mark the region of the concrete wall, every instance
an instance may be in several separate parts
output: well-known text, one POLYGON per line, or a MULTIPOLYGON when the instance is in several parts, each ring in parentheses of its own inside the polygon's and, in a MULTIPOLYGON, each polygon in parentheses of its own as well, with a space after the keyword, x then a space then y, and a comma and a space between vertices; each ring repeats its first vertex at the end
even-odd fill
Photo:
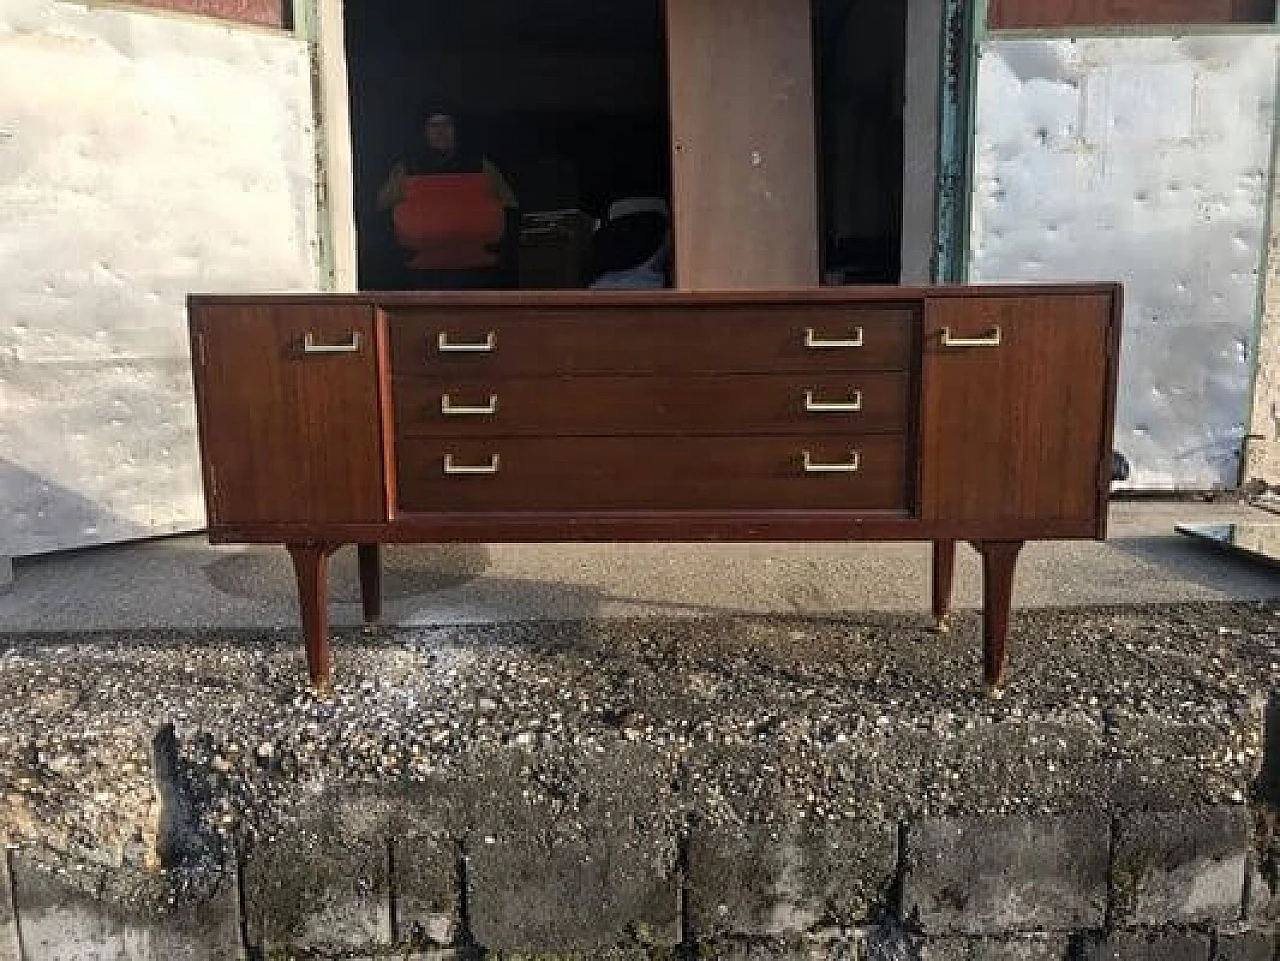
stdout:
POLYGON ((94 8, 52 0, 0 0, 0 277, 0 518, 0 554, 23 555, 204 526, 183 299, 190 291, 307 289, 315 286, 316 217, 309 67, 305 44, 281 33, 160 14, 94 8))
POLYGON ((202 879, 197 888, 167 899, 165 877, 130 880, 128 871, 108 868, 56 871, 35 852, 0 860, 0 957, 6 961, 62 961, 70 958, 223 961, 246 957, 405 958, 457 961, 482 957, 654 961, 673 958, 860 961, 1274 961, 1273 879, 1254 868, 1264 841, 1253 830, 1254 811, 1242 805, 1144 811, 958 816, 904 822, 855 820, 715 829, 698 827, 650 855, 655 839, 601 820, 609 812, 592 810, 572 828, 514 798, 501 819, 479 825, 472 840, 460 844, 423 804, 328 795, 323 813, 202 879))
POLYGON ((1179 38, 993 39, 984 42, 978 74, 971 277, 974 281, 1122 280, 1127 287, 1116 446, 1134 465, 1129 487, 1148 489, 1234 487, 1239 481, 1251 383, 1259 357, 1255 329, 1275 106, 1277 37, 1221 35, 1179 38))

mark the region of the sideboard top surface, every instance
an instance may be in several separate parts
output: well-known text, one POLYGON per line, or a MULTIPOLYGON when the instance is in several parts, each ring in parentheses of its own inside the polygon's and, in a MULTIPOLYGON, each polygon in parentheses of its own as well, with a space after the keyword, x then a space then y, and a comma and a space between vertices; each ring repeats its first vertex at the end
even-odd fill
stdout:
POLYGON ((1073 283, 1069 284, 1041 284, 905 286, 855 286, 800 288, 790 290, 732 291, 688 291, 678 290, 628 291, 370 291, 355 293, 310 292, 302 293, 192 293, 188 299, 189 306, 246 303, 258 305, 318 303, 333 304, 360 304, 378 307, 416 306, 531 306, 596 307, 760 304, 786 304, 894 301, 898 302, 951 297, 1020 297, 1057 294, 1082 294, 1117 295, 1121 289, 1120 283, 1073 283))

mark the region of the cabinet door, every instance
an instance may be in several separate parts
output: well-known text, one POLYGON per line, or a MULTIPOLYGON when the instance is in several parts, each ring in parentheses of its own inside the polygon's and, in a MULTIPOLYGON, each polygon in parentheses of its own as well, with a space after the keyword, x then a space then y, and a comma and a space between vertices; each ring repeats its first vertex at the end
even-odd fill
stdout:
POLYGON ((1102 536, 1110 474, 1110 446, 1119 310, 1119 288, 1085 293, 1037 293, 937 298, 928 300, 924 319, 921 418, 921 514, 926 520, 981 523, 975 531, 986 537, 1073 536, 1102 536))
POLYGON ((192 307, 191 331, 210 526, 291 523, 375 522, 385 518, 384 475, 378 397, 378 377, 372 308, 358 305, 203 303, 192 307))

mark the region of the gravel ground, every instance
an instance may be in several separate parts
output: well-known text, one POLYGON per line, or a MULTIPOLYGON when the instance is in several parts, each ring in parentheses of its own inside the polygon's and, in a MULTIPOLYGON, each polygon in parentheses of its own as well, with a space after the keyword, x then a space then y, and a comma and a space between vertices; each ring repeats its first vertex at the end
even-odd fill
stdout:
POLYGON ((996 702, 981 692, 979 619, 962 615, 948 636, 931 634, 920 617, 633 619, 359 632, 336 638, 338 684, 331 701, 317 700, 308 688, 294 633, 0 635, 0 839, 75 865, 147 867, 221 863, 228 850, 287 830, 298 809, 327 792, 455 795, 456 830, 470 827, 496 777, 515 783, 521 797, 565 822, 579 821, 603 793, 668 831, 693 816, 711 824, 915 817, 939 814, 1245 802, 1258 781, 1267 697, 1280 679, 1280 602, 1025 612, 1015 615, 1008 694, 996 702), (599 772, 621 765, 631 774, 605 782, 599 772))

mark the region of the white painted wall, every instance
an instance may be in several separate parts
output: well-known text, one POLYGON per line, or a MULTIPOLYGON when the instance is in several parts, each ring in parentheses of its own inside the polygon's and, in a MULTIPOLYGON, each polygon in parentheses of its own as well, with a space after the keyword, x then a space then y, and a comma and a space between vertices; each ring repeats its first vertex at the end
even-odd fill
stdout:
POLYGON ((1134 465, 1129 487, 1152 490, 1233 487, 1238 483, 1253 372, 1257 363, 1256 321, 1275 102, 1278 37, 1249 35, 1183 38, 995 39, 985 42, 978 74, 971 277, 975 281, 1121 280, 1127 288, 1115 445, 1134 465))
POLYGON ((305 43, 283 34, 165 15, 87 8, 58 0, 0 0, 0 415, 0 555, 21 555, 203 527, 184 300, 190 291, 313 289, 316 283, 316 215, 309 69, 305 43))

